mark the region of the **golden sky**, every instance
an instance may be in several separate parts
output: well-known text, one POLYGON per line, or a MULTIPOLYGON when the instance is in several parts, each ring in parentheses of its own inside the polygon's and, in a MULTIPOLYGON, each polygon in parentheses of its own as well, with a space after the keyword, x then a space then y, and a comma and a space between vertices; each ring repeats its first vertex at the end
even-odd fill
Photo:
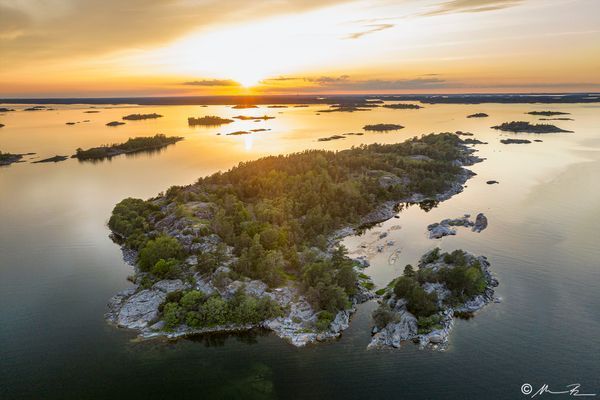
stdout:
POLYGON ((600 91, 600 0, 383 0, 361 1, 322 0, 0 0, 0 97, 80 97, 244 94, 266 93, 418 93, 495 92, 553 92, 600 91))

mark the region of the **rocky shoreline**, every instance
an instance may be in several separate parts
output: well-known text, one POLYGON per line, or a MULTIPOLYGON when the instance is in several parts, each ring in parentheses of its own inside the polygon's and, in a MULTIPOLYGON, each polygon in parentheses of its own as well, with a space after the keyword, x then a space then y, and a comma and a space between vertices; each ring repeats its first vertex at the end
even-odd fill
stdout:
MULTIPOLYGON (((127 263, 134 266, 135 273, 131 280, 135 285, 119 293, 110 299, 105 317, 107 321, 119 327, 137 330, 141 339, 148 339, 160 337, 175 338, 214 332, 230 332, 261 328, 270 330, 293 345, 298 347, 339 337, 349 324, 357 305, 377 297, 371 291, 373 285, 369 277, 361 273, 362 268, 368 266, 368 262, 362 258, 354 259, 354 270, 359 277, 356 287, 356 294, 351 297, 351 306, 336 313, 327 330, 317 332, 314 328, 319 313, 314 311, 296 283, 290 281, 286 286, 270 289, 263 281, 246 278, 229 279, 230 266, 235 260, 230 247, 226 251, 228 260, 212 273, 196 273, 189 280, 175 279, 158 281, 148 288, 143 285, 146 273, 139 271, 136 266, 137 253, 123 246, 123 255, 127 263), (284 311, 283 315, 254 324, 234 324, 210 326, 197 329, 181 324, 167 331, 163 320, 157 322, 161 308, 171 293, 193 289, 209 296, 216 293, 224 299, 230 298, 239 290, 256 299, 267 297, 277 303, 284 311)), ((328 251, 320 255, 328 259, 337 245, 344 237, 354 234, 366 227, 388 220, 397 214, 400 203, 430 200, 443 201, 462 191, 465 183, 474 173, 464 167, 483 161, 472 154, 475 150, 460 144, 463 154, 461 158, 453 163, 462 169, 448 190, 435 196, 426 196, 416 193, 404 199, 384 202, 379 208, 362 218, 357 226, 343 228, 335 232, 328 241, 328 251)), ((168 207, 161 211, 169 216, 155 225, 157 229, 177 239, 191 250, 209 251, 219 245, 220 239, 215 235, 208 235, 200 243, 189 240, 181 233, 189 229, 176 218, 168 207)), ((212 214, 208 206, 199 203, 195 214, 206 214, 202 217, 209 220, 212 214)), ((186 260, 186 264, 193 266, 198 261, 193 255, 186 260)), ((400 177, 388 177, 379 183, 385 186, 388 179, 395 181, 400 177)))
MULTIPOLYGON (((431 348, 437 350, 446 350, 449 340, 449 336, 454 324, 454 319, 457 314, 464 315, 471 315, 491 302, 501 302, 494 295, 494 288, 498 286, 498 280, 490 273, 490 264, 485 256, 476 257, 465 252, 468 263, 472 265, 476 262, 480 267, 486 282, 486 286, 482 294, 475 295, 458 306, 448 306, 444 301, 450 297, 450 290, 442 283, 434 283, 426 282, 422 286, 426 293, 435 293, 438 300, 439 311, 434 315, 439 318, 437 326, 427 332, 421 332, 417 318, 407 310, 407 301, 396 296, 391 286, 387 287, 380 300, 380 304, 389 308, 393 314, 393 320, 380 329, 375 326, 372 331, 373 335, 367 348, 400 348, 403 341, 411 341, 418 344, 420 348, 431 348)), ((454 265, 446 263, 441 255, 434 260, 426 260, 436 249, 423 256, 419 266, 419 270, 428 270, 432 272, 436 272, 443 268, 454 268, 454 265)))

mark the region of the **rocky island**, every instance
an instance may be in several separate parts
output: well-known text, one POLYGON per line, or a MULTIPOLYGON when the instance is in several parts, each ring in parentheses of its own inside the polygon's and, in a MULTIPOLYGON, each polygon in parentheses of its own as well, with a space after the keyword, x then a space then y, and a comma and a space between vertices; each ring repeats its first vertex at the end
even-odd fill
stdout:
POLYGON ((152 113, 150 114, 132 114, 125 116, 122 117, 123 120, 140 120, 151 119, 155 119, 163 117, 162 115, 156 113, 152 113))
POLYGON ((85 150, 78 148, 72 158, 76 158, 80 160, 95 160, 109 158, 123 154, 128 154, 140 152, 158 150, 184 139, 181 137, 168 137, 162 134, 158 134, 152 137, 143 137, 129 138, 126 142, 119 144, 106 145, 85 150))
POLYGON ((445 219, 438 223, 430 224, 427 228, 429 232, 429 239, 438 239, 445 236, 452 235, 456 235, 456 230, 455 228, 460 226, 472 228, 472 231, 478 233, 487 228, 488 222, 487 218, 483 213, 479 213, 476 217, 475 221, 470 220, 470 214, 465 214, 462 218, 449 219, 445 219))
POLYGON ((70 158, 67 156, 55 155, 55 156, 32 162, 35 163, 55 163, 64 161, 70 158))
POLYGON ((527 113, 527 114, 537 116, 547 116, 545 117, 560 115, 569 115, 571 114, 566 112, 550 111, 532 111, 527 113))
POLYGON ((250 116, 238 115, 231 118, 242 120, 266 120, 275 119, 275 117, 265 115, 261 116, 250 116))
POLYGON ((362 128, 366 131, 385 132, 390 131, 399 130, 404 128, 405 127, 397 124, 372 124, 370 125, 366 125, 362 128))
POLYGON ((514 139, 510 138, 508 139, 502 139, 499 141, 503 144, 528 144, 533 143, 529 140, 525 139, 514 139))
POLYGON ((9 165, 16 162, 20 162, 23 156, 23 154, 4 153, 0 151, 0 166, 4 166, 9 165))
POLYGON ((395 103, 391 104, 383 104, 382 106, 383 108, 396 109, 419 109, 423 108, 423 107, 417 104, 403 103, 395 103))
POLYGON ((234 120, 220 117, 216 116, 205 116, 200 118, 188 117, 188 126, 219 126, 230 123, 234 122, 234 120))
POLYGON ((566 132, 571 133, 572 131, 565 130, 550 124, 532 124, 528 122, 522 121, 514 121, 510 122, 500 124, 491 128, 503 131, 515 132, 534 133, 538 134, 553 133, 557 133, 566 132))
POLYGON ((381 296, 380 305, 373 313, 375 324, 369 348, 390 347, 398 349, 403 341, 412 341, 418 343, 421 347, 446 348, 455 317, 468 317, 492 301, 500 301, 494 297, 494 287, 498 286, 498 282, 489 271, 490 264, 484 256, 477 257, 462 250, 456 250, 451 253, 442 253, 438 247, 422 256, 416 272, 410 264, 405 267, 403 276, 394 280, 384 289, 379 292, 381 296))
POLYGON ((466 117, 468 118, 485 118, 489 116, 488 114, 484 113, 474 113, 476 114, 471 114, 466 117))
POLYGON ((109 224, 114 240, 122 246, 126 260, 134 266, 133 287, 110 299, 107 320, 119 326, 138 330, 141 337, 148 338, 159 336, 176 337, 216 331, 237 331, 259 328, 268 329, 297 346, 337 337, 346 328, 357 304, 373 297, 371 280, 361 272, 365 262, 349 258, 344 248, 338 245, 341 238, 355 233, 356 229, 391 218, 397 213, 397 203, 427 199, 443 200, 462 190, 462 185, 473 174, 462 166, 480 161, 457 135, 449 134, 432 134, 397 144, 363 146, 337 152, 314 150, 283 156, 273 156, 242 163, 228 171, 201 178, 193 185, 172 187, 163 194, 148 200, 126 198, 114 208, 109 224), (427 156, 429 161, 414 161, 411 156, 427 156))
POLYGON ((107 126, 113 127, 122 125, 126 124, 124 122, 116 121, 112 121, 108 123, 105 125, 107 126))

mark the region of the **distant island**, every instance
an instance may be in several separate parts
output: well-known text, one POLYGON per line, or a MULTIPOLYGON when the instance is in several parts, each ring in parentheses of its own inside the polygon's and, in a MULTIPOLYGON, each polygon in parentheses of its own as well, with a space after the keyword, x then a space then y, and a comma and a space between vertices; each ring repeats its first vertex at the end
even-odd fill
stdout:
POLYGON ((494 126, 491 128, 503 131, 515 132, 536 133, 540 134, 547 133, 573 132, 571 131, 565 130, 550 124, 532 124, 528 122, 522 121, 513 121, 511 122, 507 122, 500 125, 494 126))
POLYGON ((9 165, 13 163, 18 162, 22 159, 23 155, 24 154, 21 154, 3 153, 1 150, 0 153, 0 166, 4 166, 9 165))
POLYGON ((0 109, 0 113, 9 112, 15 111, 16 110, 12 109, 1 107, 0 109))
POLYGON ((113 127, 122 125, 126 124, 124 122, 116 121, 112 121, 108 123, 107 122, 106 126, 110 126, 113 127))
POLYGON ((243 135, 250 134, 250 132, 248 131, 235 131, 225 134, 228 136, 232 136, 243 135))
POLYGON ((239 104, 232 107, 234 109, 244 109, 255 108, 259 108, 256 105, 252 104, 239 104))
POLYGON ((72 157, 81 160, 92 160, 108 158, 123 154, 127 154, 160 149, 184 139, 181 137, 168 137, 163 134, 158 134, 152 137, 143 137, 129 138, 126 142, 119 144, 106 145, 85 150, 78 148, 72 157))
POLYGON ((454 317, 467 317, 479 310, 489 303, 496 300, 493 288, 499 284, 489 270, 490 265, 485 257, 477 257, 462 250, 456 250, 450 253, 442 253, 438 247, 422 256, 416 271, 410 264, 405 267, 403 276, 396 279, 378 293, 382 296, 379 308, 372 313, 375 324, 369 348, 378 347, 388 347, 399 348, 402 341, 416 341, 421 347, 430 346, 437 348, 446 348, 454 317))
POLYGON ((417 104, 395 103, 397 104, 383 104, 382 106, 383 108, 396 109, 419 109, 423 108, 423 107, 417 104))
POLYGON ((122 117, 123 120, 137 120, 154 119, 164 117, 161 115, 156 113, 153 113, 149 114, 132 114, 125 116, 122 117))
POLYGON ((504 139, 500 140, 501 143, 506 144, 528 144, 533 143, 529 140, 525 139, 512 139, 508 138, 510 139, 504 139))
POLYGON ((234 120, 220 117, 216 116, 212 116, 208 115, 210 116, 205 116, 200 118, 188 117, 188 126, 218 126, 234 122, 234 120))
POLYGON ((47 163, 54 162, 52 163, 61 162, 66 160, 70 157, 69 156, 65 156, 57 155, 52 157, 36 161, 32 162, 35 163, 47 163))
POLYGON ((363 273, 364 262, 349 258, 345 249, 337 244, 343 237, 355 234, 357 229, 392 218, 397 212, 396 205, 401 202, 429 199, 441 201, 461 191, 464 183, 473 174, 462 166, 480 161, 457 135, 446 133, 428 135, 397 144, 374 144, 337 152, 313 150, 287 155, 265 157, 201 179, 192 185, 171 187, 166 192, 148 200, 127 198, 116 205, 108 223, 115 241, 122 246, 126 260, 135 265, 134 286, 110 299, 107 320, 119 326, 138 330, 144 339, 159 336, 176 337, 209 332, 240 331, 261 327, 270 330, 297 346, 338 337, 347 326, 356 305, 374 297, 371 279, 363 273), (429 158, 428 162, 412 162, 416 156, 429 158))
POLYGON ((0 124, 0 128, 4 127, 5 125, 4 124, 0 124))
POLYGON ((320 138, 318 140, 319 142, 330 141, 335 140, 344 139, 347 137, 340 135, 334 135, 332 136, 320 138))
POLYGON ((467 118, 484 118, 489 116, 488 114, 484 113, 475 113, 467 116, 467 118))
POLYGON ((47 109, 47 107, 45 106, 35 106, 33 107, 26 108, 22 111, 39 111, 47 109))
POLYGON ((371 125, 367 125, 363 126, 363 130, 367 131, 386 132, 387 131, 399 130, 404 128, 403 126, 396 124, 373 124, 371 125))
POLYGON ((571 114, 566 112, 550 111, 533 111, 526 113, 528 114, 538 116, 548 116, 565 115, 569 115, 571 114))

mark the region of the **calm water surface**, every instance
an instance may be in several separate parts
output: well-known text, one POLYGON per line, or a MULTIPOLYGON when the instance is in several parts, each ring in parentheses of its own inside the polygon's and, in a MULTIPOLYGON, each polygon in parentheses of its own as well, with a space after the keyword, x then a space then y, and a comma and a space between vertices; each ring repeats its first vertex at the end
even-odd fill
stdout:
POLYGON ((56 164, 18 163, 0 170, 0 399, 206 398, 317 398, 524 399, 519 387, 526 382, 538 387, 547 382, 555 391, 570 383, 581 383, 584 392, 600 393, 600 181, 600 106, 596 105, 429 105, 420 110, 375 109, 368 112, 314 114, 323 107, 236 110, 222 106, 117 107, 57 106, 52 111, 17 111, 0 115, 0 151, 16 153, 37 152, 26 160, 73 154, 76 149, 124 141, 129 137, 161 133, 184 136, 185 140, 158 153, 123 156, 99 163, 81 163, 72 159, 56 164), (399 350, 366 351, 374 302, 362 305, 339 341, 297 349, 271 334, 257 333, 240 336, 212 336, 180 341, 135 341, 135 334, 109 326, 103 320, 107 299, 130 284, 125 279, 132 269, 123 263, 119 247, 111 242, 106 222, 115 203, 128 196, 147 198, 176 185, 193 183, 198 177, 262 156, 316 148, 335 150, 372 142, 392 143, 425 133, 456 130, 469 131, 490 144, 477 146, 486 161, 471 168, 478 175, 469 181, 465 191, 428 212, 416 206, 406 207, 398 216, 360 236, 346 239, 347 247, 370 257, 369 273, 379 287, 385 285, 409 263, 414 264, 421 254, 437 245, 448 251, 459 247, 488 257, 500 282, 497 292, 504 302, 488 306, 473 319, 456 323, 447 352, 422 351, 410 343, 399 350), (527 145, 500 145, 500 137, 518 137, 492 130, 488 127, 511 120, 537 120, 524 112, 547 109, 571 112, 575 121, 554 121, 558 125, 575 133, 518 136, 544 140, 527 145), (463 228, 456 236, 429 241, 425 226, 445 218, 485 212, 491 225, 479 235, 463 228), (260 122, 240 121, 218 128, 187 127, 187 117, 213 114, 223 116, 272 114, 276 119, 260 122), (372 133, 329 142, 316 142, 319 137, 359 131, 366 123, 398 123, 407 127, 399 132, 380 134, 372 133), (104 125, 129 113, 154 113, 165 115, 158 120, 128 121, 126 125, 111 128, 104 125), (244 136, 225 136, 228 132, 262 128, 272 130, 244 136), (465 119, 468 113, 487 112, 491 118, 465 119), (395 241, 381 253, 372 250, 390 240, 395 241), (378 240, 378 232, 390 232, 386 240, 378 240), (85 121, 71 127, 64 123, 85 121), (486 185, 493 178, 500 185, 486 185))

